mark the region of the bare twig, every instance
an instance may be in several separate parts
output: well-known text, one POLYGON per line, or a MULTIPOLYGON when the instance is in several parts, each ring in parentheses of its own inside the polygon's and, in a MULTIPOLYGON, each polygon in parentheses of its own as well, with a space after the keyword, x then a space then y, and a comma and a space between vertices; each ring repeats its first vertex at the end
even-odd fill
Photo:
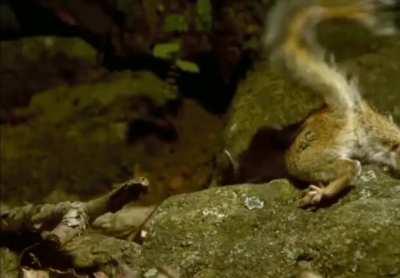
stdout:
POLYGON ((141 193, 147 190, 148 186, 148 181, 144 178, 134 178, 122 183, 115 185, 112 191, 96 199, 86 202, 65 202, 54 204, 28 205, 11 209, 7 211, 0 213, 0 233, 14 233, 23 231, 40 232, 43 239, 50 241, 58 245, 63 245, 71 239, 85 230, 90 222, 99 216, 107 212, 118 210, 127 203, 137 199, 141 193))

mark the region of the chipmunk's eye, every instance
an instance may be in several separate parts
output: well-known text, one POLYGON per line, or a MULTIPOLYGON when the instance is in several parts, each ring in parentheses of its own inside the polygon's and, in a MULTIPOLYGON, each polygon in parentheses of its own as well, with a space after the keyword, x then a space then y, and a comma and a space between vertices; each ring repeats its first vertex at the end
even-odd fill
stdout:
POLYGON ((400 154, 400 143, 396 144, 395 143, 392 147, 392 151, 397 152, 399 152, 400 154))

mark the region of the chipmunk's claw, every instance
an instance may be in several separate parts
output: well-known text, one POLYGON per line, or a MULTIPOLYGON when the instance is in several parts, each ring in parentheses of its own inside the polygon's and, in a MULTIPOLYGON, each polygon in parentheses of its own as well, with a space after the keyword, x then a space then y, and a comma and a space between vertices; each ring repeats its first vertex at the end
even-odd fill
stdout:
POLYGON ((307 191, 301 199, 299 203, 299 207, 306 207, 318 205, 322 201, 324 194, 324 189, 325 188, 314 185, 310 185, 307 191))

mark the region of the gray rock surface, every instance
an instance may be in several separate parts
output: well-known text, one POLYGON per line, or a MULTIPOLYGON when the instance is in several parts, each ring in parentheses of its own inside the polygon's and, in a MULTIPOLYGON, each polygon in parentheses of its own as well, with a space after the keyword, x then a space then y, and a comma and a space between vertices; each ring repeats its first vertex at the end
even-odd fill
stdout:
POLYGON ((149 268, 155 265, 164 265, 176 270, 183 277, 295 277, 299 265, 306 264, 325 277, 400 277, 400 181, 392 178, 377 168, 366 167, 353 190, 338 202, 329 207, 313 211, 303 210, 295 207, 299 192, 286 180, 275 180, 267 184, 244 184, 210 189, 200 192, 175 196, 165 201, 158 209, 147 226, 148 236, 144 242, 143 253, 149 268))

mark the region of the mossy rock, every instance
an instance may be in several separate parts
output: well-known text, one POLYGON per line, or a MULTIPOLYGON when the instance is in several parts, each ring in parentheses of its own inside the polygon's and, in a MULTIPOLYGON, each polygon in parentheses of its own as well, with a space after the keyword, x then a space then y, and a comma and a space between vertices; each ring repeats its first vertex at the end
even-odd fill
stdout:
POLYGON ((20 277, 20 267, 19 262, 20 264, 20 259, 17 254, 7 248, 1 246, 0 251, 0 262, 1 272, 4 277, 11 278, 16 278, 20 277))
POLYGON ((177 270, 182 277, 295 277, 298 266, 306 261, 313 270, 320 273, 325 277, 396 277, 400 275, 400 193, 400 181, 391 178, 376 168, 366 167, 357 181, 355 189, 335 204, 330 207, 313 211, 302 210, 296 206, 297 192, 287 180, 275 180, 267 184, 252 185, 246 184, 215 188, 200 192, 172 197, 164 202, 153 215, 147 228, 148 234, 143 247, 143 255, 148 262, 148 267, 154 264, 163 264, 177 270))
POLYGON ((5 190, 3 200, 18 204, 23 201, 37 202, 52 196, 52 191, 57 189, 61 195, 69 199, 77 199, 103 192, 106 186, 132 174, 134 164, 137 159, 128 140, 129 123, 154 117, 151 111, 162 108, 177 97, 176 90, 149 72, 132 72, 127 71, 112 74, 105 80, 96 83, 73 86, 63 86, 37 94, 32 99, 31 104, 28 108, 18 110, 16 114, 22 118, 29 119, 29 123, 14 125, 0 125, 2 137, 2 186, 5 190))
POLYGON ((74 239, 66 244, 63 248, 64 255, 71 256, 74 267, 79 268, 98 268, 110 275, 114 274, 115 276, 116 269, 125 267, 130 269, 131 272, 140 272, 140 267, 142 263, 141 252, 141 246, 133 242, 129 242, 111 237, 106 236, 92 232, 88 232, 74 239))
POLYGON ((398 78, 400 75, 400 35, 387 41, 387 43, 376 51, 371 53, 345 61, 344 66, 348 72, 354 73, 354 76, 358 77, 361 90, 364 97, 382 113, 392 116, 395 121, 400 125, 400 78, 398 78))
POLYGON ((85 41, 79 38, 65 38, 46 36, 41 37, 25 38, 13 41, 4 41, 0 42, 0 51, 2 64, 11 64, 23 59, 30 62, 36 62, 39 66, 42 59, 53 57, 57 55, 62 55, 69 58, 83 61, 87 63, 94 64, 97 62, 97 51, 85 41))
MULTIPOLYGON (((155 106, 161 106, 177 97, 176 92, 167 84, 162 81, 153 74, 149 72, 136 72, 124 71, 113 74, 103 81, 91 84, 83 84, 75 86, 62 86, 46 91, 39 93, 32 98, 30 106, 26 109, 22 109, 17 113, 26 114, 32 114, 37 116, 36 120, 43 121, 52 124, 57 124, 79 118, 99 115, 109 111, 112 106, 114 110, 122 105, 121 109, 125 109, 124 105, 134 98, 141 97, 149 99, 155 106)), ((114 111, 110 114, 120 114, 121 111, 114 111)))
MULTIPOLYGON (((107 73, 107 69, 101 67, 98 58, 98 54, 95 49, 82 39, 76 38, 63 38, 45 36, 41 37, 34 37, 0 42, 0 69, 2 73, 0 76, 0 82, 3 88, 0 93, 2 98, 1 109, 0 113, 6 113, 3 111, 9 111, 19 106, 25 106, 29 104, 31 96, 44 90, 65 84, 76 84, 82 82, 88 82, 97 80, 107 73)), ((0 114, 1 120, 3 120, 2 114, 0 114)))

